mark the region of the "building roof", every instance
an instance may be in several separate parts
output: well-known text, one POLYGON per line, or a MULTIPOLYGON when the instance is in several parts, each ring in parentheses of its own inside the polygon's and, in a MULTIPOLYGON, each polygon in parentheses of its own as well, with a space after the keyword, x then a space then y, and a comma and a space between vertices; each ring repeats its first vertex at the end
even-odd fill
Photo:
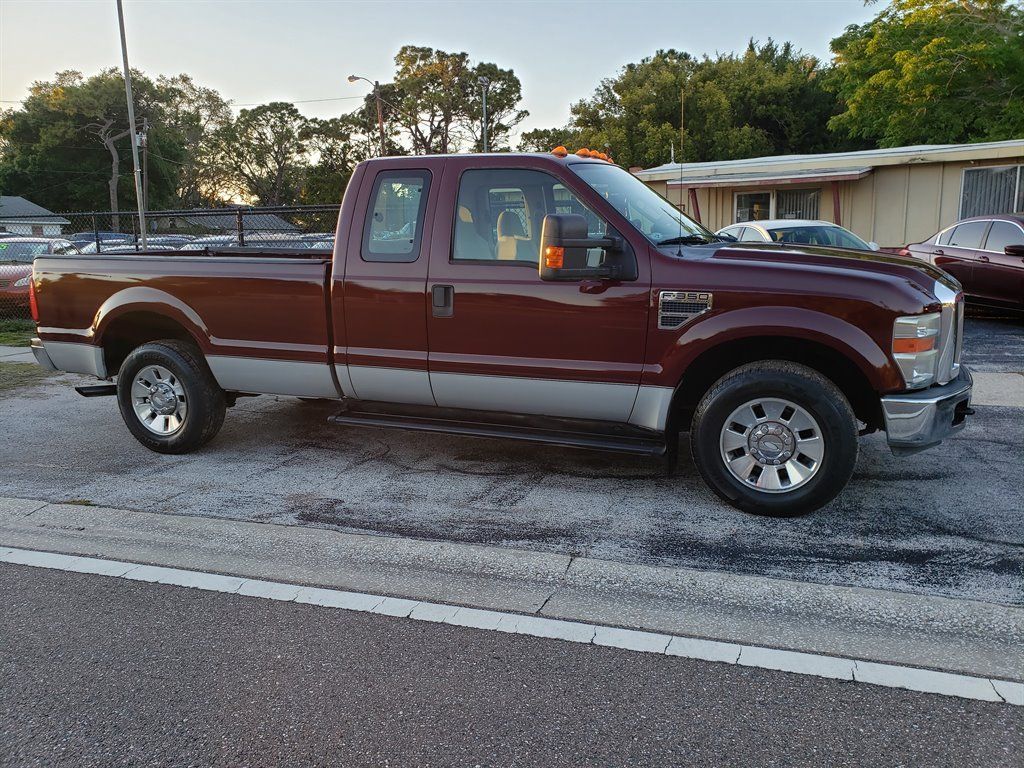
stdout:
POLYGON ((798 173, 806 173, 812 176, 829 173, 848 172, 882 166, 957 161, 1010 159, 1024 157, 1024 139, 966 144, 924 145, 835 153, 772 156, 735 160, 692 163, 671 163, 635 172, 636 176, 645 181, 663 181, 681 180, 707 181, 717 176, 731 175, 734 181, 742 178, 772 175, 774 179, 789 178, 798 173))
POLYGON ((826 181, 850 181, 860 179, 872 172, 871 166, 845 169, 814 168, 791 171, 727 173, 684 174, 682 178, 671 178, 667 181, 668 187, 689 187, 694 188, 743 186, 752 187, 767 185, 776 186, 786 184, 808 183, 826 181))
POLYGON ((38 205, 20 196, 0 196, 0 219, 16 218, 23 223, 47 223, 68 225, 69 221, 38 205))

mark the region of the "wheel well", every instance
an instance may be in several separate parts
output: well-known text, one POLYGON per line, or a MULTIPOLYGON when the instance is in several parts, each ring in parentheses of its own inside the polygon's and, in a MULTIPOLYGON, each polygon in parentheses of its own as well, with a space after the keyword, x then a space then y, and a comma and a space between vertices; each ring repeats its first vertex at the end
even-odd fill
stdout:
POLYGON ((747 338, 726 343, 702 353, 688 366, 674 395, 669 418, 669 428, 675 430, 687 430, 700 399, 717 380, 730 371, 742 365, 763 360, 784 360, 805 365, 827 377, 844 393, 858 419, 874 430, 882 426, 878 395, 867 378, 857 365, 837 351, 822 344, 802 339, 772 336, 747 338))
POLYGON ((102 342, 105 364, 109 376, 115 374, 132 350, 146 343, 163 339, 176 339, 196 344, 196 339, 178 322, 165 316, 151 312, 140 311, 127 313, 116 318, 103 333, 102 342))

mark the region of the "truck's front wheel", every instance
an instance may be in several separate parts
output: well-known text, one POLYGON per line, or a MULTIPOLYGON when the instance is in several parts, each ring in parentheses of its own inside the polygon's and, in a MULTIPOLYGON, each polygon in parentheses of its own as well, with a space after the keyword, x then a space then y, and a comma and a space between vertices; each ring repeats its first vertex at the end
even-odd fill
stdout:
POLYGON ((122 364, 117 379, 117 395, 120 411, 128 429, 139 442, 156 452, 175 454, 185 453, 201 447, 215 436, 223 424, 226 405, 224 392, 219 387, 201 354, 193 345, 177 340, 165 340, 146 344, 135 349, 122 364))
POLYGON ((738 367, 715 383, 702 399, 695 412, 691 432, 691 448, 696 465, 709 486, 724 500, 743 511, 768 516, 795 516, 815 510, 832 500, 846 486, 855 466, 858 449, 856 419, 843 393, 829 380, 809 367, 785 361, 765 361, 738 367))

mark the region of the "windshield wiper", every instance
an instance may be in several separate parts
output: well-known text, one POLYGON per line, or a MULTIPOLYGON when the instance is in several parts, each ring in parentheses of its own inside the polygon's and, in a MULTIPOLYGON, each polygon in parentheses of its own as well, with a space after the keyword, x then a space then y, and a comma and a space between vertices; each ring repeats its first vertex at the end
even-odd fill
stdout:
POLYGON ((698 234, 690 234, 666 239, 656 242, 656 246, 663 246, 681 244, 692 245, 707 244, 717 238, 713 235, 709 236, 698 234))

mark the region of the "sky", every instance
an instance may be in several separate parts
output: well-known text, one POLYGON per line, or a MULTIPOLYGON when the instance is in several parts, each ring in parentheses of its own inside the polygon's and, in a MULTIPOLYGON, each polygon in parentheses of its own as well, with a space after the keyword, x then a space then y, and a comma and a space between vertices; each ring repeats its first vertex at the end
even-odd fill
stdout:
MULTIPOLYGON (((150 75, 188 73, 201 84, 215 88, 238 106, 290 100, 307 116, 330 117, 357 108, 369 85, 347 83, 350 73, 383 81, 391 78, 394 54, 404 43, 469 53, 472 62, 489 61, 514 70, 523 84, 523 108, 531 113, 519 130, 565 125, 571 104, 590 95, 602 78, 614 76, 622 66, 669 47, 700 55, 743 50, 750 38, 788 40, 805 51, 828 59, 830 41, 848 25, 867 21, 881 9, 858 0, 712 0, 559 2, 555 0, 364 2, 333 0, 124 0, 129 57, 132 67, 150 75)), ((50 79, 58 70, 75 69, 87 74, 121 64, 115 0, 0 0, 0 106, 15 107, 33 81, 50 79)))

